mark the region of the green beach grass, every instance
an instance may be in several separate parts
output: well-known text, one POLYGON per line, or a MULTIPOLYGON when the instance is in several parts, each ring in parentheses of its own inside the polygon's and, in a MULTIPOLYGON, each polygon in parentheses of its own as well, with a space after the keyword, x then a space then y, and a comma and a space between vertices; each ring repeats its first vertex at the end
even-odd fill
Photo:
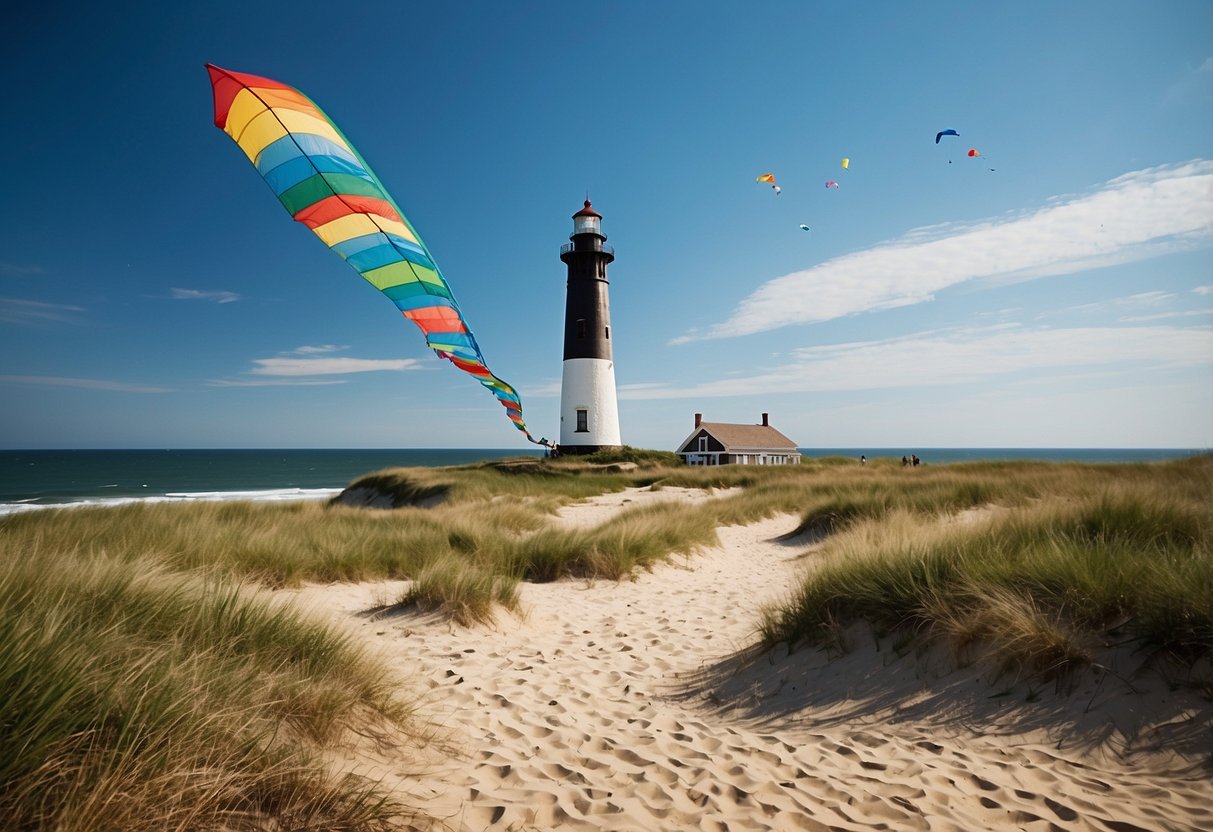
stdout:
POLYGON ((1005 670, 1050 679, 1093 663, 1102 649, 1131 642, 1151 655, 1187 667, 1204 667, 1197 684, 1213 695, 1208 669, 1213 647, 1213 464, 1205 458, 1152 466, 999 466, 997 482, 983 466, 958 466, 904 489, 876 489, 831 501, 804 513, 801 528, 828 530, 819 563, 785 601, 763 611, 763 642, 834 644, 851 623, 866 622, 880 632, 909 631, 924 641, 942 640, 960 648, 976 644, 1005 670), (986 508, 961 522, 958 510, 986 508))
POLYGON ((170 572, 161 562, 142 558, 119 559, 42 551, 34 558, 18 557, 7 546, 0 568, 0 749, 0 815, 9 829, 132 830, 197 829, 387 829, 409 814, 374 783, 333 773, 321 758, 326 749, 341 748, 353 737, 411 731, 409 707, 394 696, 398 683, 345 637, 224 579, 170 572))
POLYGON ((370 473, 349 488, 400 507, 384 510, 318 503, 190 503, 48 510, 0 517, 0 691, 6 704, 0 726, 0 813, 18 828, 107 829, 380 829, 409 816, 373 784, 331 771, 325 753, 367 736, 425 739, 389 674, 342 635, 252 591, 313 583, 411 579, 398 604, 442 612, 465 625, 519 609, 519 582, 580 578, 620 579, 716 543, 716 528, 788 513, 800 518, 788 542, 805 548, 810 569, 754 624, 763 644, 836 644, 852 623, 980 650, 1000 667, 1051 678, 1096 662, 1102 646, 1129 641, 1195 674, 1192 682, 1213 698, 1208 668, 1213 652, 1213 457, 1149 464, 972 463, 904 469, 892 459, 863 466, 842 458, 784 467, 676 468, 660 455, 633 452, 623 460, 516 460, 440 469, 397 469, 370 473), (552 523, 553 512, 570 502, 627 488, 680 488, 708 489, 716 498, 695 503, 671 502, 626 508, 594 528, 572 528, 552 523))

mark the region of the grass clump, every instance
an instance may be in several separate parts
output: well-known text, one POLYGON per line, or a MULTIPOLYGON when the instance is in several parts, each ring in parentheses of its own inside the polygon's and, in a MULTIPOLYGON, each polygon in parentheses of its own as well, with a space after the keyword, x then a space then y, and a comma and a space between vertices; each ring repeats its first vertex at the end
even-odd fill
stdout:
POLYGON ((545 498, 554 498, 566 502, 626 488, 633 483, 627 473, 609 466, 595 466, 576 461, 552 460, 525 457, 441 468, 394 468, 370 474, 351 483, 346 492, 365 488, 392 497, 397 507, 441 500, 456 505, 507 499, 525 502, 545 498))
POLYGON ((647 468, 662 467, 674 467, 682 465, 682 459, 674 452, 635 448, 628 445, 617 449, 603 449, 590 454, 572 456, 566 455, 558 458, 563 464, 580 464, 589 466, 628 463, 647 468))
POLYGON ((546 529, 514 542, 504 553, 506 569, 526 580, 546 582, 565 577, 620 579, 638 569, 649 568, 659 560, 676 553, 688 553, 701 546, 716 543, 715 524, 702 512, 677 504, 657 504, 624 511, 599 526, 589 529, 546 529))
POLYGON ((510 575, 501 574, 464 558, 448 556, 429 563, 419 571, 398 603, 404 606, 415 606, 424 610, 435 610, 448 615, 461 625, 492 622, 498 607, 517 612, 519 606, 518 579, 510 575))

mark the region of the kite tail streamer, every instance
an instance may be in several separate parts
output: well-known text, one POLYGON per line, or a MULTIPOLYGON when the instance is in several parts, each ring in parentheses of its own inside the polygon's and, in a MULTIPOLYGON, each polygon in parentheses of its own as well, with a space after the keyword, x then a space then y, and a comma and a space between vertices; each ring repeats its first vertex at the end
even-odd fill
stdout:
POLYGON ((536 440, 527 429, 518 392, 490 370, 450 288, 422 240, 369 166, 327 115, 305 95, 286 84, 251 74, 228 71, 207 63, 213 91, 215 124, 232 138, 256 168, 291 216, 308 228, 366 280, 382 292, 424 334, 427 346, 488 389, 504 407, 508 417, 530 442, 549 446, 547 439, 536 440))

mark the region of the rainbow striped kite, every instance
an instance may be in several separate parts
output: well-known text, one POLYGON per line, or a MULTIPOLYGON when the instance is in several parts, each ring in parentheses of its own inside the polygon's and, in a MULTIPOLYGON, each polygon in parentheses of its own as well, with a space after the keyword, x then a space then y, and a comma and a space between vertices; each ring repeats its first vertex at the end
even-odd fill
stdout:
POLYGON ((370 283, 383 292, 425 335, 427 346, 487 387, 504 406, 511 421, 532 443, 548 444, 531 436, 523 419, 520 398, 513 387, 491 373, 449 287, 423 242, 371 169, 335 125, 312 101, 291 86, 255 75, 233 72, 207 64, 213 89, 215 125, 233 138, 295 220, 304 224, 370 283))

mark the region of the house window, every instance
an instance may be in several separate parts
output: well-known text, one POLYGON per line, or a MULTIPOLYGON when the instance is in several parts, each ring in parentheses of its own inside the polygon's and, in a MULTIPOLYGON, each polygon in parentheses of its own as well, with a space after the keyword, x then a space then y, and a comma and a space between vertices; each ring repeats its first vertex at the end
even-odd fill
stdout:
POLYGON ((588 432, 588 410, 584 409, 578 409, 576 412, 576 432, 588 432))
POLYGON ((698 452, 707 452, 708 448, 708 438, 705 436, 699 436, 698 439, 698 452))
POLYGON ((583 339, 586 337, 586 323, 585 319, 577 319, 576 323, 577 329, 577 339, 583 339))

